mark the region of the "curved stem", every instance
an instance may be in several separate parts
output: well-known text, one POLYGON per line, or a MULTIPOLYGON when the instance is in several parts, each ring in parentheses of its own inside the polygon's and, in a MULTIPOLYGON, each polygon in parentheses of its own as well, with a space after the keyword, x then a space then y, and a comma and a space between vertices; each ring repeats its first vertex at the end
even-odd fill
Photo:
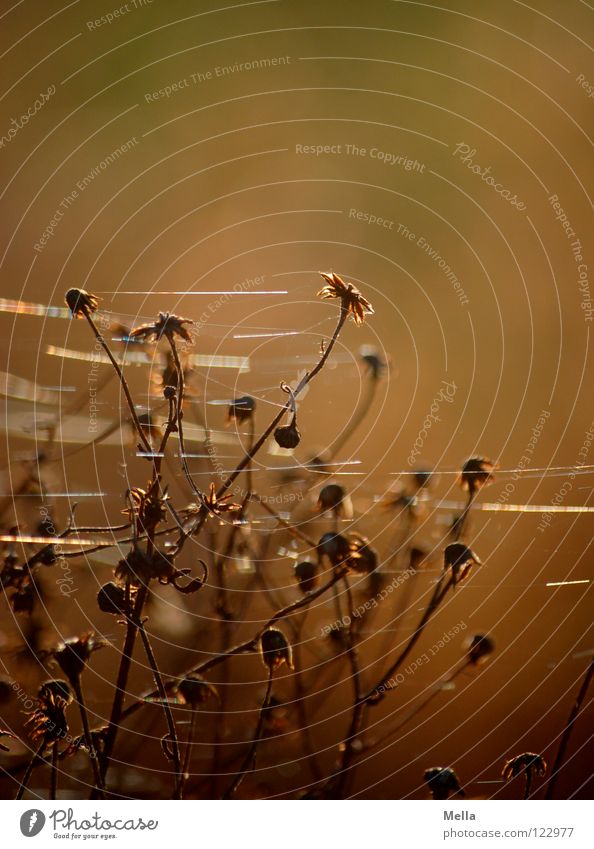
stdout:
POLYGON ((92 330, 97 340, 110 360, 118 376, 127 401, 135 428, 138 434, 144 449, 150 454, 152 449, 144 432, 138 418, 135 407, 128 385, 121 368, 97 327, 88 309, 84 308, 84 315, 92 330))
POLYGON ((44 739, 42 741, 31 758, 28 764, 15 799, 15 801, 22 800, 25 791, 27 787, 33 770, 37 764, 41 757, 46 744, 44 739))
POLYGON ((72 682, 75 694, 79 707, 85 740, 89 753, 93 770, 96 786, 100 792, 102 799, 104 796, 104 788, 96 750, 94 746, 89 723, 88 713, 86 707, 80 676, 77 676, 72 682))
POLYGON ((589 688, 591 682, 594 676, 594 654, 587 669, 587 670, 574 704, 570 712, 568 719, 561 737, 559 745, 553 765, 551 769, 551 773, 544 798, 548 800, 553 798, 553 794, 574 724, 580 712, 581 707, 589 688))
POLYGON ((264 699, 261 706, 256 730, 249 749, 240 769, 231 785, 223 795, 223 799, 230 799, 235 794, 246 775, 249 772, 254 768, 258 745, 261 738, 265 712, 269 708, 273 678, 273 670, 271 665, 268 671, 268 677, 267 686, 264 699))
MULTIPOLYGON (((319 588, 276 612, 258 631, 254 637, 231 648, 213 655, 207 660, 200 663, 181 673, 178 677, 185 677, 192 674, 202 674, 233 656, 255 651, 261 634, 278 621, 301 608, 307 606, 334 586, 342 577, 343 573, 337 569, 330 580, 319 588)), ((145 705, 147 699, 156 697, 158 693, 153 691, 146 694, 128 707, 121 715, 121 719, 127 718, 145 705)), ((166 691, 174 688, 176 682, 168 682, 165 686, 166 691)))
POLYGON ((470 511, 476 494, 476 491, 473 486, 469 485, 468 491, 467 502, 461 514, 456 523, 454 533, 454 540, 456 541, 460 540, 466 528, 470 511))
POLYGON ((179 790, 180 794, 180 798, 183 798, 183 792, 185 783, 187 779, 190 765, 193 741, 197 716, 197 711, 193 706, 191 710, 190 726, 188 734, 181 773, 180 780, 180 786, 179 790))
POLYGON ((58 757, 59 753, 57 739, 53 744, 52 749, 51 771, 50 784, 50 791, 49 800, 56 800, 57 796, 58 772, 58 757))
POLYGON ((108 728, 105 739, 105 744, 101 759, 101 776, 104 784, 111 756, 121 721, 127 683, 132 661, 132 655, 136 638, 137 626, 136 622, 140 619, 148 591, 148 587, 142 586, 138 590, 133 615, 128 618, 126 634, 116 684, 116 689, 108 728))
POLYGON ((175 724, 161 675, 143 622, 139 621, 138 627, 146 654, 157 688, 163 707, 169 731, 174 768, 174 793, 173 798, 177 799, 181 799, 181 783, 182 773, 181 769, 179 745, 175 724))
POLYGON ((378 383, 378 379, 370 373, 367 386, 367 391, 362 397, 354 413, 347 426, 343 431, 326 450, 329 459, 335 456, 339 449, 347 442, 363 421, 369 411, 375 395, 378 383))

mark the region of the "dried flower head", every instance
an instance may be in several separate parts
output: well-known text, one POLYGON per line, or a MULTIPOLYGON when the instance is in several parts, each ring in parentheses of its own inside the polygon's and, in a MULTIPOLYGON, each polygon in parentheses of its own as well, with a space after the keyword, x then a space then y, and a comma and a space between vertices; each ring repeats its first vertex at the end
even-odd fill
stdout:
POLYGON ((98 606, 103 612, 115 615, 127 615, 126 596, 124 588, 112 582, 108 582, 100 588, 97 597, 98 606))
POLYGON ((190 344, 192 341, 192 337, 184 325, 193 323, 192 319, 182 318, 168 312, 159 312, 158 318, 155 322, 144 324, 132 330, 129 335, 131 340, 144 341, 159 341, 164 337, 172 341, 177 335, 190 344))
POLYGON ((254 414, 256 406, 255 399, 249 396, 248 395, 232 400, 228 408, 227 415, 227 424, 235 420, 239 425, 252 418, 254 414))
POLYGON ((357 533, 353 533, 348 536, 351 552, 347 562, 351 571, 356 573, 369 575, 377 569, 378 565, 378 559, 376 551, 371 546, 367 538, 357 533))
POLYGON ((129 490, 127 494, 129 506, 122 511, 132 521, 136 518, 139 531, 144 533, 152 530, 166 518, 167 514, 166 504, 168 500, 167 489, 161 490, 159 477, 151 479, 146 489, 136 487, 129 490))
MULTIPOLYGON (((217 517, 225 513, 234 513, 238 512, 242 509, 240 504, 231 502, 232 493, 227 493, 218 498, 215 484, 211 482, 209 486, 209 494, 202 496, 202 503, 210 515, 217 517)), ((196 505, 191 505, 187 510, 191 515, 192 509, 196 505)))
POLYGON ((65 714, 65 709, 73 700, 72 692, 66 681, 57 679, 44 682, 39 689, 37 699, 38 704, 35 710, 31 711, 25 724, 31 727, 31 739, 36 740, 42 739, 47 746, 64 738, 68 735, 68 726, 65 714))
POLYGON ((292 649, 283 632, 279 629, 271 627, 262 632, 259 643, 260 656, 265 666, 272 672, 279 669, 285 662, 291 671, 294 669, 292 656, 292 649))
POLYGON ((316 294, 323 299, 340 299, 342 309, 353 317, 355 324, 360 325, 364 323, 366 313, 370 315, 375 313, 370 303, 352 283, 345 283, 340 276, 332 272, 328 273, 319 272, 327 284, 316 294))
POLYGON ((494 652, 495 648, 494 641, 488 635, 480 634, 474 634, 466 641, 465 648, 467 656, 470 663, 474 665, 478 665, 484 663, 489 656, 494 652))
POLYGON ((81 637, 75 637, 68 639, 55 648, 51 653, 52 656, 68 679, 71 684, 78 679, 84 670, 93 652, 102 648, 106 645, 105 641, 96 638, 92 632, 81 637))
POLYGON ((518 776, 524 772, 537 775, 541 777, 546 774, 547 764, 542 755, 530 752, 527 752, 511 758, 506 761, 502 769, 502 776, 505 780, 509 780, 518 776))
POLYGON ((65 301, 73 317, 78 318, 84 318, 86 314, 92 314, 98 309, 99 300, 96 296, 82 289, 72 288, 66 292, 65 301))
POLYGON ((428 785, 433 799, 438 800, 443 800, 448 799, 451 794, 464 797, 465 795, 455 771, 449 767, 434 767, 426 770, 424 774, 424 780, 428 785))
POLYGON ((295 576, 301 590, 305 594, 314 590, 319 582, 319 568, 317 564, 308 560, 295 563, 294 572, 295 576))
POLYGON ((178 684, 176 688, 176 692, 183 702, 189 705, 194 709, 205 703, 212 698, 219 700, 219 695, 216 687, 209 683, 200 675, 195 672, 183 678, 178 684))
POLYGON ((446 546, 444 550, 444 571, 451 570, 454 587, 469 575, 472 566, 477 565, 481 565, 481 561, 473 551, 463 543, 455 542, 446 546))
POLYGON ((485 457, 470 457, 464 464, 459 478, 460 484, 464 490, 474 493, 484 486, 492 482, 494 479, 493 471, 497 468, 497 464, 485 457))

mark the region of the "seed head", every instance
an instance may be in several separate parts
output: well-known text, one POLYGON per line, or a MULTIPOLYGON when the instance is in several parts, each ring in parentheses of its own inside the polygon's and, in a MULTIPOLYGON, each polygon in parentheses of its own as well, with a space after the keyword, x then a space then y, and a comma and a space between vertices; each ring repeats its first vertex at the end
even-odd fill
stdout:
POLYGON ((84 318, 86 314, 93 314, 98 309, 99 300, 96 296, 82 289, 71 288, 66 292, 65 299, 67 305, 70 310, 72 317, 79 318, 84 318))
POLYGON ((285 426, 280 426, 275 429, 274 434, 275 441, 281 448, 288 449, 293 449, 297 447, 301 439, 301 435, 296 423, 296 417, 294 416, 290 424, 285 426))

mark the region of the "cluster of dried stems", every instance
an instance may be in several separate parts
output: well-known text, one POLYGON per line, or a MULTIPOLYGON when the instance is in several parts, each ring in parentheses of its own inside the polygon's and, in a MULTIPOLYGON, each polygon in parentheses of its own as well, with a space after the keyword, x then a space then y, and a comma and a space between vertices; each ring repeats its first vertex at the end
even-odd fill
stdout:
MULTIPOLYGON (((44 681, 26 723, 33 743, 33 754, 19 774, 17 799, 23 796, 36 766, 49 765, 49 798, 56 798, 60 762, 72 755, 84 751, 90 762, 89 780, 94 798, 117 797, 113 784, 118 735, 125 722, 152 703, 162 709, 167 730, 161 741, 163 755, 171 765, 171 798, 184 799, 191 773, 192 747, 202 708, 209 701, 224 714, 228 685, 221 692, 206 679, 210 670, 241 654, 259 653, 266 672, 266 686, 253 732, 219 792, 222 798, 234 798, 254 768, 265 727, 276 702, 272 692, 275 673, 282 669, 293 676, 300 729, 311 770, 311 785, 304 798, 348 798, 360 756, 390 740, 464 670, 478 668, 494 650, 491 637, 478 633, 469 640, 462 660, 410 713, 400 717, 376 740, 365 735, 368 714, 395 689, 394 680, 444 600, 481 562, 465 541, 472 504, 481 488, 492 481, 495 464, 483 457, 472 457, 462 466, 459 482, 467 497, 463 512, 456 518, 443 553, 443 568, 415 628, 396 650, 386 643, 384 669, 375 681, 365 681, 358 659, 362 617, 356 616, 352 580, 366 580, 373 594, 383 567, 406 555, 409 579, 400 589, 402 612, 426 553, 406 543, 415 515, 417 495, 406 490, 387 495, 385 507, 399 509, 406 518, 403 537, 381 559, 367 539, 357 532, 341 532, 339 521, 351 516, 349 498, 342 485, 329 481, 319 492, 318 508, 332 526, 317 542, 310 539, 299 524, 279 515, 252 483, 252 460, 271 438, 283 449, 294 449, 302 439, 297 423, 297 398, 324 367, 349 316, 359 326, 374 310, 357 288, 333 273, 323 274, 324 286, 318 294, 339 304, 336 325, 315 366, 292 387, 283 382, 280 388, 288 397, 260 436, 256 436, 254 399, 245 396, 229 403, 229 418, 249 428, 245 453, 235 469, 205 490, 198 487, 188 465, 184 433, 184 412, 187 404, 186 375, 179 346, 192 342, 188 320, 169 313, 126 333, 126 344, 166 341, 169 363, 160 388, 168 416, 161 430, 137 410, 122 367, 95 322, 99 299, 83 290, 68 290, 65 299, 74 317, 85 319, 119 379, 140 453, 151 465, 149 481, 125 492, 125 523, 86 527, 76 525, 73 514, 61 534, 50 528, 52 540, 19 559, 15 543, 6 549, 1 573, 2 585, 15 613, 33 614, 38 568, 56 563, 56 543, 68 537, 105 533, 105 540, 67 552, 66 557, 79 559, 112 546, 126 552, 114 571, 113 580, 101 587, 97 599, 99 609, 114 616, 125 629, 108 722, 94 728, 83 692, 84 673, 93 653, 106 644, 92 633, 73 637, 38 656, 56 662, 65 677, 44 681), (249 522, 248 511, 253 504, 263 509, 305 549, 294 570, 301 597, 275 611, 247 640, 233 643, 234 616, 228 605, 226 564, 239 549, 238 529, 249 522), (201 560, 199 576, 177 566, 188 540, 196 541, 202 534, 208 541, 217 589, 216 611, 221 623, 221 649, 173 678, 162 675, 146 627, 148 603, 156 585, 170 585, 185 596, 200 591, 209 581, 209 567, 201 560), (348 660, 352 690, 350 719, 331 771, 324 775, 313 748, 300 652, 302 631, 308 607, 327 594, 333 595, 336 615, 332 634, 348 660), (163 463, 170 460, 169 440, 176 434, 181 472, 192 501, 183 507, 175 506, 163 477, 163 463), (153 680, 153 688, 125 705, 136 640, 140 640, 153 680), (74 704, 79 709, 83 733, 75 739, 69 734, 68 712, 74 704), (183 740, 176 712, 181 705, 190 718, 183 740), (240 502, 232 501, 235 481, 244 473, 245 484, 240 502), (230 527, 225 544, 217 551, 217 527, 224 523, 230 527), (291 630, 292 642, 280 625, 291 630)), ((316 472, 332 477, 329 462, 365 418, 385 366, 378 354, 369 350, 363 354, 369 384, 350 422, 324 455, 311 462, 316 472)), ((423 775, 432 798, 442 799, 465 794, 453 768, 432 766, 423 775)), ((530 795, 533 776, 545 774, 546 765, 541 755, 525 753, 505 762, 503 778, 525 777, 525 799, 530 795)), ((570 733, 588 689, 593 669, 591 665, 560 742, 546 795, 551 796, 570 733)), ((430 475, 420 471, 415 478, 419 492, 428 485, 430 475)), ((218 772, 218 739, 212 771, 218 772)), ((1 730, 0 737, 13 737, 12 732, 1 730)))

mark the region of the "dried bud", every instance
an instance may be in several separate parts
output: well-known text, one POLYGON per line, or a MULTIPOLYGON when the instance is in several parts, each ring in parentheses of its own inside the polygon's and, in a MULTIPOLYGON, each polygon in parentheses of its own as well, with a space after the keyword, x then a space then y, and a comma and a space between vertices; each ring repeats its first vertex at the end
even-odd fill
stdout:
POLYGON ((431 482, 432 474, 430 471, 422 469, 417 469, 414 473, 414 480, 418 488, 421 489, 427 488, 431 482))
POLYGON ((322 512, 330 510, 342 514, 344 502, 347 496, 345 489, 341 486, 337 484, 328 484, 321 489, 318 498, 317 507, 322 512))
POLYGON ((459 480, 462 488, 473 493, 477 491, 483 486, 490 483, 494 480, 493 471, 498 467, 495 463, 489 459, 484 457, 471 457, 463 465, 459 480))
POLYGON ((489 655, 493 653, 495 649, 494 641, 487 635, 479 634, 475 634, 466 642, 465 647, 468 659, 471 664, 476 665, 484 663, 489 655))
POLYGON ((323 535, 319 540, 317 548, 319 556, 327 556, 333 566, 339 566, 349 559, 352 553, 351 546, 348 540, 342 535, 329 532, 323 535))
POLYGON ((232 401, 228 409, 227 416, 228 423, 234 420, 239 424, 251 419, 255 411, 256 404, 254 399, 249 396, 244 396, 232 401))
POLYGON ((373 380, 377 381, 383 374, 387 366, 385 361, 381 355, 380 351, 372 346, 366 345, 361 347, 359 353, 365 367, 373 380))
POLYGON ((306 594, 314 590, 319 582, 318 565, 311 561, 301 561, 295 565, 294 572, 300 588, 303 593, 306 594))
POLYGON ((195 708, 205 703, 212 697, 219 701, 219 695, 217 689, 197 673, 192 673, 181 680, 177 686, 177 692, 184 702, 195 708))
POLYGON ((297 447, 301 439, 301 435, 296 423, 296 417, 294 417, 289 425, 277 427, 274 432, 274 436, 275 440, 280 447, 286 449, 293 449, 297 447))
POLYGON ((456 542, 448 545, 444 550, 444 570, 451 569, 454 586, 468 575, 473 565, 481 565, 481 561, 471 549, 462 543, 456 542))
POLYGON ((289 669, 293 670, 292 650, 285 636, 281 630, 272 627, 266 629, 262 634, 260 638, 260 652, 262 660, 265 666, 272 672, 276 670, 286 663, 289 669))
POLYGON ((176 387, 171 385, 166 385, 163 390, 163 395, 166 400, 171 400, 175 398, 177 393, 176 387))
POLYGON ((52 652, 54 658, 70 682, 71 684, 80 677, 92 653, 106 645, 104 641, 95 639, 93 633, 78 637, 68 639, 52 652))
POLYGON ((72 316, 78 318, 82 318, 87 314, 93 314, 98 308, 99 299, 94 295, 82 289, 71 288, 66 292, 65 299, 66 303, 70 310, 72 316))
POLYGON ((448 767, 436 767, 425 770, 424 779, 428 785, 433 799, 438 800, 444 800, 449 798, 450 794, 458 795, 463 797, 465 794, 461 787, 457 776, 454 770, 448 767))
POLYGON ((97 597, 98 606, 103 612, 115 615, 127 615, 125 590, 113 582, 109 582, 99 589, 97 597))

